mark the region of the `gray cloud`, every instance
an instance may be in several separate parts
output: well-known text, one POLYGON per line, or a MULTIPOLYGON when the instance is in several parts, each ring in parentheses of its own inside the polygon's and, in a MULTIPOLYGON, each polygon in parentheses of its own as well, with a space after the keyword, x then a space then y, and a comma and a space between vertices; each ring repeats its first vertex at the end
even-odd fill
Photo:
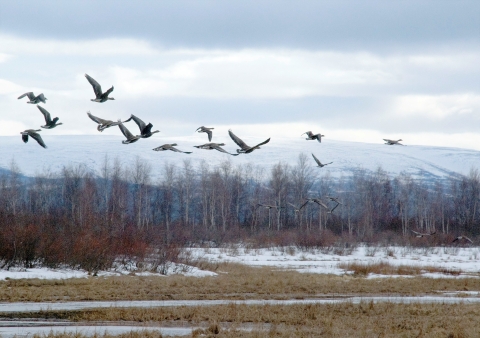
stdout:
POLYGON ((426 44, 451 43, 478 43, 480 39, 479 2, 475 0, 439 1, 435 0, 373 1, 258 1, 254 0, 230 1, 132 1, 123 0, 99 1, 92 0, 76 1, 63 1, 49 0, 41 2, 27 1, 3 1, 0 7, 0 31, 6 33, 47 38, 78 39, 91 39, 115 37, 127 37, 148 39, 166 47, 237 48, 279 47, 313 49, 363 49, 370 50, 387 49, 416 45, 424 48, 426 44))
MULTIPOLYGON (((408 135, 417 142, 432 141, 424 134, 447 135, 470 133, 479 139, 478 128, 480 109, 479 19, 480 1, 468 1, 187 1, 141 2, 119 1, 43 2, 4 2, 0 8, 0 130, 2 135, 18 134, 17 129, 41 123, 41 116, 35 108, 15 98, 26 91, 44 92, 49 99, 46 108, 64 123, 62 127, 48 132, 53 134, 96 133, 95 126, 86 116, 86 111, 111 119, 126 118, 132 113, 152 123, 163 132, 160 136, 189 135, 200 125, 218 126, 226 130, 231 126, 270 135, 284 135, 299 132, 295 128, 318 128, 348 140, 374 141, 382 135, 408 135), (103 104, 92 103, 93 92, 83 73, 89 73, 106 88, 115 84, 114 101, 103 104)), ((439 144, 454 145, 453 136, 439 144)), ((113 135, 120 134, 116 128, 104 133, 113 135)))

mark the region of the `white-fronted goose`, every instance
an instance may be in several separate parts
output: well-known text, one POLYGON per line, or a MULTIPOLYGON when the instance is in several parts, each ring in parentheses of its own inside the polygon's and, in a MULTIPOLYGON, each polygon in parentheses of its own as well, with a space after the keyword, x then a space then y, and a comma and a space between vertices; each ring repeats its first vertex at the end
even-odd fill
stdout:
POLYGON ((106 120, 95 116, 93 115, 89 112, 87 112, 88 117, 98 124, 97 129, 99 132, 103 132, 103 130, 110 127, 119 125, 121 121, 120 120, 116 122, 110 120, 106 120))
POLYGON ((322 202, 319 198, 307 198, 306 202, 298 209, 300 210, 306 205, 311 202, 313 202, 324 208, 328 210, 330 210, 328 206, 322 202))
POLYGON ((339 197, 326 196, 326 198, 327 198, 331 201, 335 202, 341 205, 342 205, 344 204, 340 202, 338 198, 339 197))
POLYGON ((431 236, 437 233, 436 232, 436 231, 429 233, 423 233, 417 232, 413 230, 411 230, 415 235, 415 237, 420 238, 427 236, 431 236))
POLYGON ((175 143, 173 144, 165 144, 161 146, 157 147, 152 150, 157 151, 164 151, 168 150, 172 151, 177 152, 188 154, 189 154, 193 153, 191 152, 180 151, 174 147, 178 145, 175 143))
POLYGON ((338 203, 331 209, 322 201, 318 198, 307 198, 307 201, 298 209, 300 210, 306 205, 310 202, 313 202, 324 208, 328 210, 327 213, 328 214, 332 214, 334 210, 338 207, 339 203, 338 203))
POLYGON ((62 125, 62 123, 58 123, 56 122, 60 119, 57 117, 56 117, 52 120, 49 112, 41 106, 37 105, 37 107, 44 116, 45 121, 45 125, 43 126, 41 126, 41 128, 48 129, 52 129, 59 125, 62 125))
POLYGON ((133 120, 138 126, 140 130, 141 135, 139 135, 143 138, 148 138, 150 137, 155 133, 161 132, 158 130, 152 132, 151 130, 153 126, 151 123, 146 124, 139 118, 132 114, 130 118, 124 121, 124 123, 129 121, 133 119, 133 120))
POLYGON ((452 242, 452 243, 457 241, 464 240, 465 240, 473 244, 473 241, 469 238, 465 236, 461 235, 463 236, 459 236, 455 238, 452 242))
POLYGON ((314 159, 317 164, 317 166, 321 168, 325 166, 334 163, 332 162, 327 163, 323 164, 318 159, 312 152, 312 155, 314 159))
POLYGON ((240 154, 233 154, 228 152, 222 148, 220 147, 226 145, 223 143, 218 144, 216 143, 208 143, 206 144, 201 145, 197 146, 193 146, 199 149, 214 150, 216 150, 233 156, 237 156, 240 154))
POLYGON ((203 132, 208 134, 208 137, 210 143, 212 139, 212 130, 215 128, 210 128, 202 126, 198 128, 195 130, 199 133, 203 133, 203 132))
POLYGON ((249 146, 238 137, 230 130, 229 129, 229 134, 232 139, 241 149, 237 149, 237 153, 250 153, 256 149, 260 149, 260 146, 265 144, 269 142, 270 138, 252 147, 249 146))
POLYGON ((256 207, 263 207, 270 210, 271 209, 276 209, 276 210, 284 208, 284 207, 274 205, 270 205, 258 203, 256 207))
POLYGON ((402 139, 394 140, 387 139, 383 139, 386 143, 384 144, 391 145, 404 145, 398 142, 402 141, 402 139))
POLYGON ((121 131, 126 138, 127 139, 121 142, 124 144, 128 144, 133 143, 137 141, 142 137, 139 135, 134 136, 123 124, 120 119, 119 121, 118 119, 118 125, 121 131))
POLYGON ((100 103, 104 102, 108 100, 114 100, 114 98, 107 96, 114 90, 113 86, 104 93, 102 92, 101 85, 95 80, 87 74, 84 75, 92 86, 96 97, 95 99, 91 99, 91 101, 100 103))
POLYGON ((41 102, 46 103, 47 98, 45 97, 43 93, 42 93, 37 96, 35 96, 33 92, 27 92, 18 97, 18 99, 21 99, 26 96, 28 97, 29 101, 26 102, 29 104, 37 104, 41 102))
POLYGON ((325 136, 320 133, 316 134, 313 134, 312 131, 308 131, 304 133, 301 136, 305 134, 307 135, 306 141, 307 140, 317 140, 320 144, 321 142, 321 138, 325 136))
POLYGON ((42 131, 40 130, 28 129, 19 133, 22 135, 22 139, 24 143, 27 143, 29 138, 29 136, 36 140, 38 144, 44 148, 48 148, 47 147, 44 142, 40 135, 41 134, 36 133, 42 131))

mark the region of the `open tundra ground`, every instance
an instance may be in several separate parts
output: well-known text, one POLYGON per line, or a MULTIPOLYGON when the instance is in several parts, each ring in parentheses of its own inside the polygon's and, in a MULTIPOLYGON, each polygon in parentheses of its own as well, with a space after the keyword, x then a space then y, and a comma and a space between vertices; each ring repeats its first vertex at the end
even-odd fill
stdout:
MULTIPOLYGON (((479 314, 480 278, 479 248, 439 247, 433 248, 391 247, 322 248, 303 251, 295 247, 281 247, 266 249, 254 249, 239 244, 223 248, 191 248, 186 251, 183 262, 193 268, 172 268, 168 276, 145 271, 110 271, 101 273, 96 277, 78 273, 70 276, 65 270, 63 279, 48 279, 52 271, 37 268, 35 276, 47 278, 22 279, 29 271, 10 272, 9 276, 0 283, 0 302, 66 302, 71 301, 90 302, 92 308, 56 310, 47 307, 40 310, 12 312, 6 311, 0 314, 5 319, 30 319, 45 321, 62 321, 69 325, 129 325, 145 327, 150 331, 136 331, 128 336, 160 336, 160 327, 186 327, 188 336, 248 337, 316 337, 320 336, 331 337, 475 337, 480 331, 479 314), (192 303, 181 306, 168 306, 96 307, 94 301, 113 301, 117 300, 228 300, 232 303, 205 305, 192 303), (300 300, 335 299, 339 301, 327 303, 252 303, 234 302, 248 300, 300 300), (418 296, 404 303, 380 300, 379 296, 418 296), (365 297, 354 302, 352 296, 365 297)), ((64 336, 103 335, 103 331, 79 331, 75 333, 61 332, 57 330, 49 335, 64 336)), ((174 335, 173 331, 163 331, 163 336, 174 335)))

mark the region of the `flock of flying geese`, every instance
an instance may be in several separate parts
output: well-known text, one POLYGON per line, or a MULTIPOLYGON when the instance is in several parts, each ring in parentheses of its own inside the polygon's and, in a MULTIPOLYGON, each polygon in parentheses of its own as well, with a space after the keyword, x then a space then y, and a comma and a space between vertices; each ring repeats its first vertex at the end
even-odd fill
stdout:
MULTIPOLYGON (((420 238, 431 236, 436 234, 436 231, 429 233, 422 233, 412 230, 411 230, 415 235, 415 237, 420 238)), ((452 243, 459 241, 464 241, 472 243, 474 242, 469 238, 466 236, 463 235, 455 237, 452 243)))
MULTIPOLYGON (((87 112, 88 117, 92 120, 97 123, 97 130, 101 132, 106 129, 117 125, 126 139, 121 143, 126 144, 134 143, 142 138, 149 138, 154 134, 159 132, 158 130, 152 131, 153 124, 149 123, 147 124, 138 117, 132 114, 126 121, 114 121, 103 119, 87 112), (132 120, 139 126, 140 135, 133 135, 123 124, 132 120)), ((208 134, 209 143, 201 145, 195 147, 200 149, 215 150, 235 156, 243 153, 248 154, 270 141, 270 138, 254 146, 249 146, 229 129, 229 134, 233 141, 240 147, 235 154, 230 153, 223 149, 224 143, 211 143, 212 137, 212 130, 215 128, 208 128, 203 126, 196 129, 200 133, 204 132, 208 134)), ((51 129, 63 124, 58 122, 59 118, 57 116, 52 120, 49 112, 38 104, 41 103, 46 103, 46 98, 43 93, 37 96, 32 92, 28 92, 18 97, 18 100, 28 96, 27 104, 36 104, 38 108, 44 116, 45 120, 45 125, 40 128, 51 129)), ((108 95, 114 90, 113 86, 103 93, 101 86, 97 81, 87 74, 84 75, 93 88, 96 97, 90 101, 101 103, 115 99, 108 95)), ((42 129, 28 129, 20 133, 24 142, 27 143, 30 137, 36 140, 41 147, 48 148, 39 133, 42 129)), ((192 152, 181 151, 176 148, 177 144, 165 144, 153 149, 155 151, 165 151, 167 150, 189 154, 192 152)))
MULTIPOLYGON (((118 120, 114 121, 103 119, 87 112, 88 117, 97 124, 97 130, 101 132, 106 129, 117 125, 126 139, 121 142, 127 144, 133 143, 142 138, 149 138, 154 134, 159 132, 159 130, 152 131, 152 123, 147 124, 139 118, 133 114, 125 121, 118 120), (123 124, 133 120, 136 123, 140 131, 140 135, 133 135, 123 124)), ((234 156, 242 154, 248 154, 268 143, 270 138, 254 146, 249 146, 229 129, 228 133, 232 140, 241 148, 235 153, 230 153, 221 147, 226 145, 223 143, 212 143, 213 128, 202 126, 195 130, 199 133, 207 133, 209 142, 202 145, 194 146, 199 149, 214 150, 234 156)), ((40 128, 51 129, 63 124, 58 122, 58 116, 52 119, 50 113, 38 104, 45 103, 47 99, 42 92, 36 97, 33 92, 27 92, 18 97, 17 99, 28 98, 27 104, 35 104, 43 115, 46 123, 40 128)), ((289 203, 294 209, 296 214, 309 203, 314 203, 327 210, 327 214, 331 214, 339 205, 343 205, 336 197, 326 196, 328 202, 324 202, 318 198, 307 198, 305 202, 299 207, 293 204, 289 203), (332 209, 326 204, 330 202, 336 203, 332 209)), ((90 101, 101 103, 115 99, 108 95, 114 90, 114 86, 103 92, 101 86, 97 81, 87 74, 84 75, 93 88, 95 98, 90 101)), ((48 148, 39 133, 42 129, 28 129, 21 132, 23 142, 27 143, 30 137, 37 141, 41 147, 48 148)), ((166 151, 168 150, 188 154, 193 152, 182 151, 176 148, 177 144, 165 144, 153 149, 155 151, 166 151)), ((301 135, 307 134, 306 140, 317 140, 320 144, 322 139, 325 135, 320 134, 313 134, 312 131, 307 131, 301 135)), ((274 209, 279 210, 286 207, 258 203, 256 207, 263 207, 269 210, 274 209)), ((319 169, 334 162, 323 163, 312 153, 313 158, 319 169)), ((384 139, 386 145, 401 145, 402 139, 396 140, 384 139)), ((457 236, 453 242, 464 240, 474 243, 467 236, 457 236)), ((422 237, 434 235, 436 233, 421 233, 411 230, 418 237, 422 237)))

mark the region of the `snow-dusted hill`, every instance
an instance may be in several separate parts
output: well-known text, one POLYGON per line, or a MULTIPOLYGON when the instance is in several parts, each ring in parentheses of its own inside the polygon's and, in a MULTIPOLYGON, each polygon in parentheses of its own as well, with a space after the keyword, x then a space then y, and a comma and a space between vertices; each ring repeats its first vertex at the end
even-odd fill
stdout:
MULTIPOLYGON (((388 146, 381 143, 373 144, 340 141, 325 139, 321 144, 316 141, 308 141, 301 137, 292 138, 272 137, 271 142, 250 154, 242 154, 238 156, 232 156, 215 151, 197 149, 192 146, 207 143, 206 134, 197 134, 180 137, 164 137, 158 133, 148 139, 142 139, 133 144, 123 145, 121 136, 103 134, 75 136, 70 135, 60 136, 48 135, 48 130, 41 133, 49 149, 42 149, 33 139, 25 145, 19 136, 6 136, 0 137, 2 155, 0 159, 0 168, 8 169, 13 158, 24 175, 31 176, 48 169, 54 172, 58 171, 64 166, 83 164, 95 171, 99 170, 107 154, 110 159, 119 158, 124 165, 132 165, 137 157, 151 164, 153 177, 159 177, 166 162, 182 165, 183 159, 191 159, 196 166, 204 159, 213 166, 230 159, 233 164, 251 162, 269 169, 272 165, 282 161, 292 165, 296 165, 300 152, 307 154, 311 165, 315 168, 315 163, 310 154, 314 153, 322 162, 334 161, 330 166, 315 169, 324 173, 328 171, 333 177, 348 176, 355 170, 362 169, 373 171, 380 167, 393 176, 404 171, 422 179, 441 178, 451 175, 467 174, 472 167, 480 168, 480 151, 456 148, 437 147, 412 145, 404 146, 388 146), (190 155, 168 151, 156 152, 151 149, 166 143, 177 143, 180 150, 193 151, 190 155)), ((233 153, 237 147, 227 135, 214 135, 213 141, 226 143, 225 149, 233 153)), ((265 139, 240 135, 248 145, 253 145, 265 139)))

